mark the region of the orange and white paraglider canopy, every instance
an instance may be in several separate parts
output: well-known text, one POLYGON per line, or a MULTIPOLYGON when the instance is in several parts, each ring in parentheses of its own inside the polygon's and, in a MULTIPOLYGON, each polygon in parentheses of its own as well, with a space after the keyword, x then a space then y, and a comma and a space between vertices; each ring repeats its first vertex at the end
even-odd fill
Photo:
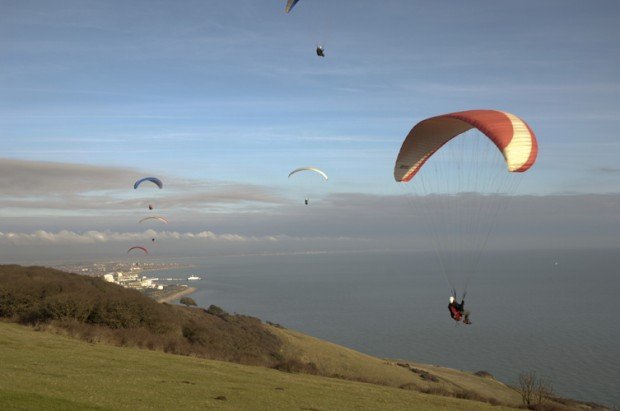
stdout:
POLYGON ((401 182, 407 182, 412 179, 428 159, 447 142, 459 135, 473 128, 478 129, 494 143, 503 155, 509 172, 522 172, 528 170, 536 160, 538 149, 537 141, 535 135, 528 124, 513 114, 494 110, 471 110, 441 115, 423 120, 415 125, 402 144, 395 166, 394 173, 395 180, 401 182))

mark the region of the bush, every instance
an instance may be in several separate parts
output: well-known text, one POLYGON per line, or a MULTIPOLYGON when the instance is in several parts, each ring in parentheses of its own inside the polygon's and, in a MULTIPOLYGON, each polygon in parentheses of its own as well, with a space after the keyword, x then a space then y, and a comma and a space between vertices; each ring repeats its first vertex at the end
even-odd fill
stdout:
POLYGON ((192 306, 197 306, 196 302, 191 298, 189 297, 182 297, 179 302, 187 307, 192 306))
POLYGON ((207 313, 221 318, 225 318, 229 315, 226 311, 219 307, 215 305, 210 305, 207 310, 204 311, 207 313))
POLYGON ((538 377, 535 371, 528 371, 520 374, 518 379, 520 392, 522 397, 523 404, 530 408, 534 405, 542 405, 553 396, 553 392, 554 392, 551 380, 538 377))
POLYGON ((477 377, 485 378, 494 379, 494 376, 490 373, 486 371, 481 370, 474 373, 474 375, 479 376, 477 377))
POLYGON ((274 327, 282 329, 286 329, 285 327, 278 323, 274 323, 270 321, 266 321, 266 325, 267 324, 274 327))
POLYGON ((494 406, 498 406, 502 404, 498 399, 492 397, 488 399, 488 403, 494 406))
POLYGON ((486 397, 474 391, 462 390, 462 389, 454 392, 440 386, 434 386, 432 387, 424 388, 419 391, 426 394, 443 396, 469 400, 488 403, 495 406, 500 405, 505 405, 495 398, 486 397))
POLYGON ((401 389, 413 391, 417 391, 418 390, 418 386, 416 384, 412 383, 406 383, 399 386, 400 390, 401 389))
POLYGON ((198 324, 194 321, 190 321, 190 322, 183 326, 182 331, 183 336, 190 342, 193 344, 197 344, 206 345, 208 341, 208 333, 206 328, 198 324))
POLYGON ((453 394, 453 396, 460 399, 464 399, 482 402, 488 402, 487 398, 477 393, 478 392, 463 390, 459 390, 453 394))
POLYGON ((288 359, 281 362, 274 366, 275 369, 291 373, 302 373, 311 374, 315 375, 318 374, 318 368, 314 362, 305 363, 297 359, 288 359))
POLYGON ((454 394, 452 392, 442 387, 438 387, 436 386, 434 387, 424 388, 420 390, 423 393, 432 395, 436 395, 450 397, 454 394))

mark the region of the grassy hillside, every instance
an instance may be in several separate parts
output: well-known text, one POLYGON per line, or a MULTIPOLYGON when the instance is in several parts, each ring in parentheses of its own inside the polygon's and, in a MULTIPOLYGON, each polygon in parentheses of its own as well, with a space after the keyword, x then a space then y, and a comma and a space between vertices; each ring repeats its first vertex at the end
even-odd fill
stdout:
POLYGON ((65 410, 112 409, 203 409, 207 408, 260 410, 264 409, 309 410, 365 409, 398 410, 413 409, 436 410, 499 410, 508 409, 470 401, 424 394, 412 391, 309 375, 284 373, 270 369, 135 349, 88 343, 48 333, 40 332, 14 324, 0 323, 0 409, 52 409, 65 410))
POLYGON ((304 361, 314 363, 324 374, 336 376, 344 379, 363 380, 367 382, 430 393, 474 399, 495 404, 505 404, 515 406, 520 406, 521 402, 520 394, 514 389, 491 378, 482 378, 473 374, 447 368, 402 361, 390 361, 374 357, 294 331, 282 329, 271 330, 284 341, 283 348, 292 352, 290 356, 298 356, 304 361))
POLYGON ((101 341, 116 345, 129 346, 255 365, 277 366, 284 360, 279 356, 281 343, 278 338, 267 330, 259 319, 241 315, 230 315, 214 306, 208 310, 161 304, 137 291, 123 288, 96 278, 67 273, 43 267, 24 267, 13 265, 0 266, 0 318, 24 324, 43 326, 89 341, 101 341))
MULTIPOLYGON (((182 401, 192 407, 212 405, 239 407, 255 403, 266 408, 275 400, 284 408, 296 406, 302 399, 308 403, 307 409, 349 408, 371 404, 365 408, 402 409, 410 402, 447 407, 482 409, 490 405, 519 406, 522 399, 517 391, 493 379, 441 367, 375 358, 353 350, 274 325, 263 324, 259 319, 240 315, 231 315, 214 306, 204 309, 161 304, 137 292, 92 278, 40 267, 0 266, 0 318, 4 319, 0 344, 0 394, 4 400, 29 409, 27 401, 44 401, 50 408, 57 400, 59 409, 75 406, 80 409, 108 399, 105 407, 116 405, 114 398, 122 398, 129 408, 141 405, 182 401), (261 368, 250 368, 216 362, 202 361, 189 356, 273 368, 287 373, 261 368), (9 325, 9 321, 31 326, 51 333, 34 333, 31 328, 9 325), (320 394, 324 388, 334 392, 332 396, 320 394), (181 398, 186 391, 197 398, 181 398), (66 336, 80 338, 82 342, 67 340, 66 336), (220 395, 226 396, 226 400, 213 400, 220 395), (463 403, 458 400, 476 400, 463 403)), ((537 410, 569 411, 593 409, 585 404, 563 400, 548 402, 537 410)))

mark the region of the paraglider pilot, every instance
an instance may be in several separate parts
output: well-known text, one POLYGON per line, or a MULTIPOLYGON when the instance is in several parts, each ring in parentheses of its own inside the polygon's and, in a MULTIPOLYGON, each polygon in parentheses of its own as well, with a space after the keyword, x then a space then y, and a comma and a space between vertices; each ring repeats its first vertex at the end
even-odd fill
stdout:
POLYGON ((307 205, 309 204, 309 199, 307 198, 306 197, 304 201, 306 206, 307 205))
POLYGON ((449 304, 448 309, 449 307, 450 314, 453 319, 458 322, 462 319, 463 323, 467 324, 471 324, 471 321, 469 319, 470 311, 464 309, 464 299, 462 299, 460 305, 456 300, 455 296, 450 296, 449 300, 449 304))
POLYGON ((317 56, 321 57, 325 57, 324 52, 324 48, 321 46, 317 46, 316 51, 317 56))

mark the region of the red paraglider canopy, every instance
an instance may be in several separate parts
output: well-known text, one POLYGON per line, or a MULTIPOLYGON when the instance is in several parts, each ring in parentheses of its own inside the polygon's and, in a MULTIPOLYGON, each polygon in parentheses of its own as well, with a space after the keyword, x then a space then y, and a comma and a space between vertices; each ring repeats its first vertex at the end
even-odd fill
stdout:
POLYGON ((478 129, 494 143, 503 155, 509 172, 522 172, 528 170, 536 160, 538 149, 537 141, 535 135, 527 123, 516 116, 505 112, 493 110, 471 110, 441 115, 423 120, 414 126, 403 143, 396 161, 394 172, 394 178, 400 182, 407 182, 411 180, 428 159, 445 144, 455 137, 473 128, 478 129))
POLYGON ((145 254, 149 254, 147 249, 145 247, 139 246, 135 246, 128 249, 127 253, 129 253, 133 250, 134 250, 138 249, 143 251, 145 254))

